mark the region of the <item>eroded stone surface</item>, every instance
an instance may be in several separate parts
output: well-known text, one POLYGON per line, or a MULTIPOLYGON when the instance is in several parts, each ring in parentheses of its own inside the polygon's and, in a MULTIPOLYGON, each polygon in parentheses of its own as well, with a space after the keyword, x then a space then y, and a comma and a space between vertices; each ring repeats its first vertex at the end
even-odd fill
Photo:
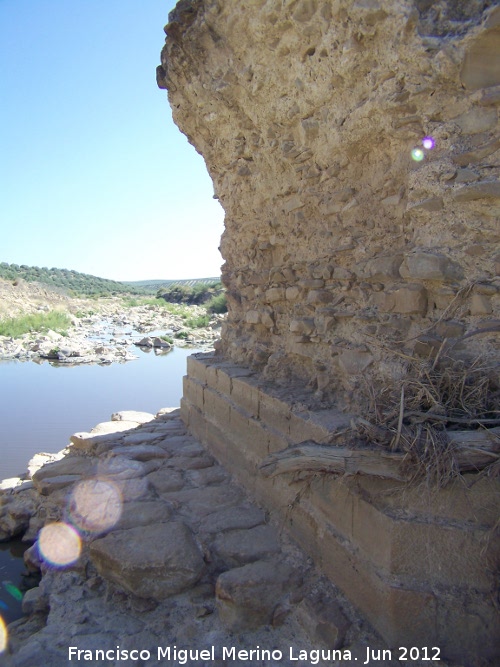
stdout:
POLYGON ((201 551, 188 527, 181 522, 168 522, 116 531, 103 538, 95 540, 90 547, 90 559, 101 575, 141 598, 151 598, 161 600, 190 588, 203 574, 205 567, 201 551))
MULTIPOLYGON (((28 617, 10 626, 10 653, 3 657, 8 667, 31 667, 35 659, 53 667, 65 666, 68 660, 68 643, 91 650, 143 646, 151 651, 151 658, 145 665, 157 664, 156 647, 175 643, 180 647, 215 645, 217 660, 224 645, 248 648, 248 644, 267 646, 272 631, 272 645, 282 647, 284 667, 296 664, 288 658, 289 648, 313 648, 303 629, 303 614, 295 619, 294 608, 303 596, 301 582, 309 567, 297 548, 282 544, 278 529, 267 523, 264 512, 249 502, 224 469, 210 456, 210 467, 186 471, 164 465, 150 473, 147 465, 125 457, 124 433, 96 460, 75 449, 59 463, 40 468, 39 483, 57 480, 59 472, 79 471, 74 480, 47 496, 38 494, 35 488, 20 488, 0 494, 0 527, 7 533, 28 531, 33 539, 45 525, 70 518, 74 528, 81 529, 85 544, 79 560, 65 569, 49 567, 36 542, 25 554, 26 565, 31 572, 43 571, 41 583, 25 596, 24 609, 28 617), (77 512, 76 490, 84 488, 87 495, 97 488, 99 505, 107 505, 106 524, 99 525, 104 513, 92 514, 95 526, 89 518, 82 522, 84 507, 77 512), (130 496, 131 487, 144 490, 146 495, 138 499, 130 496), (238 564, 264 557, 247 570, 238 564), (121 493, 107 500, 106 485, 121 493), (246 631, 239 640, 231 633, 238 628, 246 631), (269 622, 280 630, 269 630, 269 622), (218 599, 216 604, 215 591, 217 578, 218 599), (116 513, 115 522, 108 521, 116 513)), ((204 449, 187 431, 177 416, 172 416, 173 436, 165 436, 163 416, 145 425, 156 431, 173 460, 184 462, 207 456, 204 449)), ((308 572, 308 587, 315 585, 317 573, 308 572)))
MULTIPOLYGON (((175 121, 203 156, 226 215, 221 251, 224 258, 223 281, 227 287, 229 313, 218 349, 226 359, 262 372, 266 378, 283 383, 302 382, 318 393, 316 397, 362 413, 364 379, 381 386, 404 368, 403 354, 412 355, 417 337, 434 329, 445 319, 460 319, 466 333, 476 326, 473 317, 500 312, 499 295, 487 303, 472 302, 465 286, 478 279, 497 285, 495 255, 500 238, 497 221, 500 174, 497 100, 500 77, 498 8, 487 0, 436 3, 413 0, 275 3, 271 0, 250 0, 240 12, 231 1, 182 3, 171 16, 157 81, 167 89, 175 121)), ((499 358, 492 338, 474 338, 460 354, 499 358)))
POLYGON ((291 586, 292 572, 288 567, 272 562, 258 561, 225 572, 217 579, 216 594, 219 612, 224 623, 234 632, 240 632, 244 630, 253 629, 263 624, 269 624, 272 620, 275 609, 291 586))

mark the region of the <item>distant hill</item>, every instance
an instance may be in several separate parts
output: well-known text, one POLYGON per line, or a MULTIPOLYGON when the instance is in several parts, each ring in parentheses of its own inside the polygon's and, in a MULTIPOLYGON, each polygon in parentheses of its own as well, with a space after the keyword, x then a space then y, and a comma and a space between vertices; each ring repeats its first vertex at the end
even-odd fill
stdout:
POLYGON ((124 281, 124 284, 129 285, 132 287, 140 289, 149 293, 157 293, 160 288, 169 288, 175 286, 194 287, 197 285, 211 285, 220 282, 220 277, 210 277, 210 278, 175 280, 154 280, 132 281, 124 281))
POLYGON ((9 264, 3 261, 0 265, 0 278, 11 281, 22 279, 28 282, 38 282, 73 296, 89 297, 108 296, 122 294, 145 294, 149 293, 138 286, 101 278, 72 270, 55 268, 39 267, 32 267, 25 265, 9 264))

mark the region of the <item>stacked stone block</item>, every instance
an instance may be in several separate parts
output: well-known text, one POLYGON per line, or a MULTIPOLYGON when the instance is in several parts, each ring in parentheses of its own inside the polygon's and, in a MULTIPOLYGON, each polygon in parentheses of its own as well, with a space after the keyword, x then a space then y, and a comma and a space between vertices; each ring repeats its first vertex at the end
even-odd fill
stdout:
POLYGON ((498 516, 499 481, 486 478, 478 480, 472 474, 440 490, 367 476, 337 476, 325 473, 264 477, 258 468, 267 456, 305 440, 335 446, 342 443, 342 434, 349 425, 349 416, 332 409, 312 412, 292 404, 282 392, 271 389, 255 374, 209 353, 188 358, 188 374, 185 378, 181 414, 190 431, 203 442, 257 498, 279 518, 325 573, 345 592, 391 646, 440 646, 445 656, 455 660, 491 658, 498 654, 499 619, 494 600, 496 566, 500 553, 500 543, 495 528, 498 516))
POLYGON ((224 258, 223 279, 228 291, 229 314, 220 349, 229 358, 284 382, 294 379, 309 382, 322 398, 362 410, 357 393, 363 376, 378 384, 389 381, 402 369, 398 353, 425 357, 435 354, 445 339, 454 357, 498 359, 497 335, 484 334, 462 343, 461 338, 479 327, 497 326, 500 315, 499 213, 500 185, 498 118, 500 75, 500 9, 483 0, 466 3, 443 2, 438 6, 413 0, 295 1, 250 0, 240 12, 231 1, 195 1, 172 12, 158 78, 160 85, 168 88, 174 119, 205 159, 218 197, 226 213, 221 249, 224 258), (421 141, 427 136, 434 148, 424 149, 421 141), (423 159, 412 161, 413 149, 419 149, 423 159))

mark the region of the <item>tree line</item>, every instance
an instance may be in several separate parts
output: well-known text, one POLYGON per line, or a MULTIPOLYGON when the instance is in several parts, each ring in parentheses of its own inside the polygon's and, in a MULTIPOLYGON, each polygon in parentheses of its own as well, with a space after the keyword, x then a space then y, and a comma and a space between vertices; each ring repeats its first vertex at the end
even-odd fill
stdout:
POLYGON ((109 296, 121 294, 145 294, 144 290, 121 282, 106 279, 68 269, 52 268, 12 264, 0 262, 0 278, 14 282, 21 279, 30 282, 37 282, 62 291, 70 296, 81 297, 92 297, 109 296))

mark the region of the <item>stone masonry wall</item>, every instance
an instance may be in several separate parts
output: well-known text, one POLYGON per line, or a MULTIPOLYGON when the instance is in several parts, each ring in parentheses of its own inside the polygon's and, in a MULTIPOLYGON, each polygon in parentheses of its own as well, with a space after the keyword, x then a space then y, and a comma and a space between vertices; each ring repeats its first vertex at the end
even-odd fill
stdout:
POLYGON ((168 90, 175 122, 203 156, 226 215, 221 249, 224 259, 223 280, 228 289, 229 315, 221 340, 222 355, 278 381, 309 383, 319 397, 360 412, 359 388, 368 376, 377 384, 396 380, 402 372, 402 358, 393 353, 429 356, 446 340, 453 343, 453 354, 473 357, 480 353, 497 360, 500 305, 500 206, 498 108, 500 101, 500 8, 490 0, 244 0, 182 0, 171 14, 157 82, 168 90), (491 332, 460 339, 482 327, 491 332), (434 148, 423 148, 423 138, 432 137, 434 148), (419 149, 424 159, 412 160, 413 149, 419 149))
MULTIPOLYGON (((498 660, 498 476, 471 473, 438 490, 380 478, 380 468, 360 475, 347 457, 342 476, 328 468, 297 468, 269 476, 269 459, 298 455, 295 446, 307 445, 317 454, 338 456, 345 444, 343 437, 383 392, 397 389, 400 436, 408 359, 456 357, 466 361, 480 358, 494 395, 498 388, 500 313, 500 136, 497 129, 500 98, 500 6, 490 0, 181 0, 170 15, 157 83, 168 92, 175 122, 204 158, 226 216, 221 248, 229 311, 216 354, 190 358, 180 413, 190 432, 200 439, 279 520, 392 646, 440 645, 445 658, 477 666, 498 660)), ((498 459, 498 435, 488 432, 491 460, 498 459)))

